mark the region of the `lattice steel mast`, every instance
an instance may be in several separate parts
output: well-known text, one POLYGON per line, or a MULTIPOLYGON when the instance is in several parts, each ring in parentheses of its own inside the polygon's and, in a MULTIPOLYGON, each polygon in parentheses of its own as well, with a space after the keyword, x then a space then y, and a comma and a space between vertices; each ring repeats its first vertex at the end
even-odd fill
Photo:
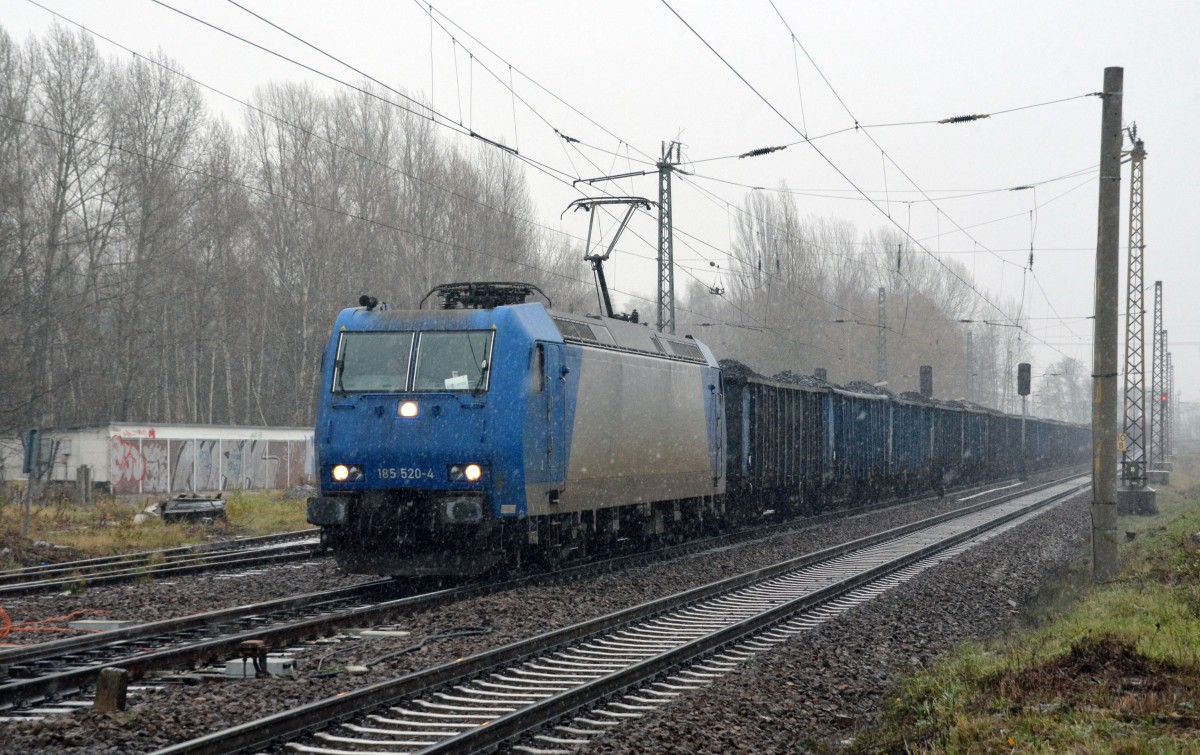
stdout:
POLYGON ((1138 487, 1145 485, 1146 442, 1145 411, 1145 379, 1143 261, 1144 249, 1143 226, 1143 166, 1145 153, 1143 141, 1137 138, 1135 124, 1129 131, 1134 146, 1130 154, 1131 173, 1127 287, 1124 410, 1123 426, 1125 435, 1125 447, 1122 453, 1121 478, 1127 485, 1138 487))
POLYGON ((671 175, 680 161, 680 143, 675 141, 663 144, 662 157, 657 164, 659 175, 659 228, 658 251, 657 318, 656 326, 660 332, 675 333, 675 316, 673 262, 673 235, 671 193, 671 175))
POLYGON ((1167 405, 1164 399, 1165 383, 1165 354, 1163 340, 1166 334, 1162 327, 1162 281, 1155 281, 1154 288, 1151 370, 1149 435, 1147 445, 1147 459, 1151 468, 1162 469, 1164 441, 1164 424, 1163 415, 1167 405))
MULTIPOLYGON (((1163 370, 1162 404, 1161 408, 1162 414, 1162 433, 1161 454, 1163 462, 1170 462, 1170 441, 1169 437, 1170 423, 1170 413, 1173 406, 1174 398, 1172 394, 1173 386, 1171 381, 1173 376, 1170 357, 1168 332, 1166 328, 1162 332, 1163 370)), ((1163 468, 1169 468, 1165 464, 1163 468)))
POLYGON ((1167 387, 1168 403, 1166 415, 1166 442, 1165 447, 1167 458, 1170 458, 1172 451, 1174 429, 1176 416, 1174 415, 1177 396, 1175 394, 1175 377, 1173 361, 1171 352, 1167 351, 1167 387))

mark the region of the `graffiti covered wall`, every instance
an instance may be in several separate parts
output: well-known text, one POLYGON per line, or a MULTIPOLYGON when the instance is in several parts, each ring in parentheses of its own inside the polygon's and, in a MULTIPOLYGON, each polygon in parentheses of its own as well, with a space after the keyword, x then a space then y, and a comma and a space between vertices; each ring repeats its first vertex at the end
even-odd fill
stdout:
POLYGON ((123 437, 114 434, 109 442, 110 482, 114 494, 162 493, 262 489, 279 489, 312 482, 315 464, 311 441, 275 441, 259 439, 218 440, 208 439, 168 439, 152 437, 123 437))

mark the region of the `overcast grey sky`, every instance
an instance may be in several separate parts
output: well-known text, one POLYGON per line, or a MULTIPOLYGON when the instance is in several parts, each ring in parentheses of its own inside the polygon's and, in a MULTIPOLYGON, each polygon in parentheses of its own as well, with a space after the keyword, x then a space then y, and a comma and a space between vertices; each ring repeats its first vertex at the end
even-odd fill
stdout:
MULTIPOLYGON (((342 86, 169 9, 178 10, 348 82, 361 76, 248 13, 247 9, 388 85, 431 100, 435 109, 464 128, 517 148, 523 157, 544 167, 527 169, 542 223, 581 237, 587 233, 583 214, 558 217, 579 192, 572 179, 651 169, 663 140, 680 139, 689 178, 675 183, 677 288, 694 276, 712 283, 710 261, 729 268, 730 212, 753 186, 774 189, 786 181, 804 215, 846 218, 862 231, 895 223, 936 254, 964 262, 990 300, 1023 300, 1037 373, 1066 354, 1090 366, 1101 102, 1097 97, 1106 65, 1125 68, 1124 120, 1136 122, 1149 154, 1145 170, 1146 304, 1151 307, 1154 280, 1164 280, 1164 311, 1180 389, 1187 400, 1200 369, 1200 309, 1190 304, 1200 273, 1190 227, 1200 164, 1197 149, 1200 2, 838 2, 834 3, 607 0, 600 2, 434 0, 432 6, 407 0, 355 0, 339 3, 298 0, 104 0, 0 0, 0 24, 17 39, 44 32, 54 19, 47 8, 141 54, 162 50, 201 82, 241 100, 267 80, 307 80, 326 90, 342 86), (977 113, 995 113, 991 119, 953 125, 895 125, 977 113), (749 149, 793 145, 764 157, 736 159, 749 149), (801 139, 845 130, 805 145, 801 139), (1026 268, 1032 242, 1035 260, 1031 274, 1026 268), (581 142, 568 144, 554 129, 581 142)), ((608 270, 615 287, 627 296, 653 296, 655 223, 649 215, 636 219, 608 270)), ((622 180, 612 191, 656 198, 656 178, 622 180)), ((209 92, 214 108, 236 123, 241 106, 209 92)), ((1127 232, 1128 167, 1122 182, 1122 268, 1127 232)), ((130 54, 98 39, 105 54, 130 54)))

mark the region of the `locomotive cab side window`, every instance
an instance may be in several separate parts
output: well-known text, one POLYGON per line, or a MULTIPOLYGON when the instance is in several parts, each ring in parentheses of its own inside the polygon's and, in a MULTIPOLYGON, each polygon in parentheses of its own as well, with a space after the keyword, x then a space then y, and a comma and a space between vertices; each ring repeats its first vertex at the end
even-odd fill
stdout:
POLYGON ((534 391, 538 393, 544 392, 545 388, 545 359, 544 346, 541 344, 537 344, 535 350, 531 377, 533 382, 534 391))
POLYGON ((486 391, 489 383, 489 366, 494 332, 488 331, 422 332, 418 340, 413 387, 413 391, 486 391))
POLYGON ((334 393, 375 392, 399 392, 407 390, 414 334, 410 332, 343 332, 339 341, 337 358, 335 362, 332 389, 334 393))

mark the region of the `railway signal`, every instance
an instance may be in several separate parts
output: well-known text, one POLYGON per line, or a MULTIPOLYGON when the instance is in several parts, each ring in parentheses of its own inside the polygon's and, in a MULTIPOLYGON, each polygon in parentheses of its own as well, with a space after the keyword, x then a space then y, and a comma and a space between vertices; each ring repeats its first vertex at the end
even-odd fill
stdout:
POLYGON ((1021 397, 1022 408, 1021 419, 1020 475, 1021 480, 1027 479, 1026 464, 1026 432, 1027 398, 1030 393, 1031 381, 1031 363, 1018 363, 1018 393, 1021 397))

